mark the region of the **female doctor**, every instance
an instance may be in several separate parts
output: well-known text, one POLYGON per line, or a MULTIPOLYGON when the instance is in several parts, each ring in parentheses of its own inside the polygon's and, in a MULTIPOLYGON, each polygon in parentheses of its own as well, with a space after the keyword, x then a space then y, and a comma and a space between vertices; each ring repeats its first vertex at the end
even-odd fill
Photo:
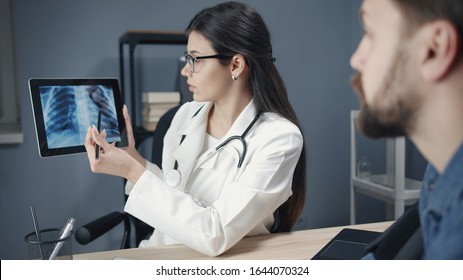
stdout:
POLYGON ((136 151, 130 119, 125 105, 123 111, 129 137, 129 147, 123 150, 105 142, 105 132, 99 133, 94 126, 89 128, 86 138, 86 147, 92 172, 121 176, 127 179, 126 191, 129 196, 124 210, 155 228, 149 240, 142 241, 141 246, 148 246, 181 243, 207 255, 216 256, 227 250, 245 236, 289 231, 301 212, 305 201, 306 165, 304 142, 295 113, 289 102, 284 84, 274 64, 269 32, 261 17, 253 8, 241 3, 227 2, 203 10, 194 17, 187 28, 188 42, 185 54, 186 63, 180 73, 185 77, 195 100, 185 104, 178 110, 164 139, 162 168, 147 161, 136 151), (95 160, 95 148, 98 143, 101 155, 95 160))

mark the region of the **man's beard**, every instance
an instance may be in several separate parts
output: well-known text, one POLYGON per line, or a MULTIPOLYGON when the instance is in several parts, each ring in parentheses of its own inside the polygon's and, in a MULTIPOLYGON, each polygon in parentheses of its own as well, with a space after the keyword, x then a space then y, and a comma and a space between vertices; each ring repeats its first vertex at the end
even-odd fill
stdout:
POLYGON ((418 100, 414 99, 415 95, 410 90, 409 84, 404 79, 406 78, 405 71, 406 59, 399 52, 396 59, 378 92, 375 95, 374 105, 367 104, 364 93, 362 83, 362 76, 358 73, 352 78, 351 83, 353 87, 360 99, 361 109, 356 121, 357 126, 364 135, 372 138, 405 136, 412 129, 412 118, 417 107, 418 100))

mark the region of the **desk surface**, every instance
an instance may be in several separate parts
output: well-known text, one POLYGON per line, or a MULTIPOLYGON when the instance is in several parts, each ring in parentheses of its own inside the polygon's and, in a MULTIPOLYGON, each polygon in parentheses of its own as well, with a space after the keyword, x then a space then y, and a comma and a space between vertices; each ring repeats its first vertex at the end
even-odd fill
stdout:
POLYGON ((229 250, 218 257, 209 257, 193 250, 183 245, 170 245, 146 248, 137 248, 131 249, 100 252, 74 255, 72 259, 79 260, 87 260, 106 259, 110 260, 116 258, 127 259, 176 260, 181 259, 196 260, 219 259, 254 259, 258 260, 269 259, 273 260, 282 259, 310 259, 330 241, 338 232, 344 228, 352 228, 383 232, 392 222, 385 222, 316 229, 266 235, 253 236, 244 238, 229 250))

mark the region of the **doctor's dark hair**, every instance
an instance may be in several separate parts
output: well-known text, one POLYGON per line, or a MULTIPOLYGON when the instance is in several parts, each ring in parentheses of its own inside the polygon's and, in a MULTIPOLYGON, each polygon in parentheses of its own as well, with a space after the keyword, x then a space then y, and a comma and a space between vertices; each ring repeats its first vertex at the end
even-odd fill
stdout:
MULTIPOLYGON (((275 112, 297 125, 302 133, 301 127, 294 110, 289 101, 285 85, 274 63, 270 34, 262 18, 255 9, 243 3, 237 2, 225 2, 200 11, 191 21, 186 31, 189 35, 193 30, 208 39, 216 53, 232 57, 236 54, 243 55, 249 70, 248 85, 258 112, 275 112)), ((274 212, 275 221, 270 232, 281 232, 290 231, 303 209, 306 195, 306 151, 304 143, 302 151, 294 172, 292 182, 292 196, 274 212)), ((221 59, 222 64, 229 64, 231 59, 221 59)))

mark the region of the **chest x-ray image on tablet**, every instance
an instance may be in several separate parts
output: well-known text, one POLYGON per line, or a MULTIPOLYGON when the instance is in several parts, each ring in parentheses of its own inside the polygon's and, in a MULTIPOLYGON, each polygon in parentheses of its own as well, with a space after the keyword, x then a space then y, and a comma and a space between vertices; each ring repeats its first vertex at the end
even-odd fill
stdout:
POLYGON ((30 79, 29 83, 40 156, 45 157, 82 152, 86 151, 84 145, 87 129, 92 125, 97 125, 98 116, 101 111, 101 129, 106 129, 108 143, 116 142, 116 146, 125 146, 125 125, 122 113, 122 103, 117 79, 30 79))

